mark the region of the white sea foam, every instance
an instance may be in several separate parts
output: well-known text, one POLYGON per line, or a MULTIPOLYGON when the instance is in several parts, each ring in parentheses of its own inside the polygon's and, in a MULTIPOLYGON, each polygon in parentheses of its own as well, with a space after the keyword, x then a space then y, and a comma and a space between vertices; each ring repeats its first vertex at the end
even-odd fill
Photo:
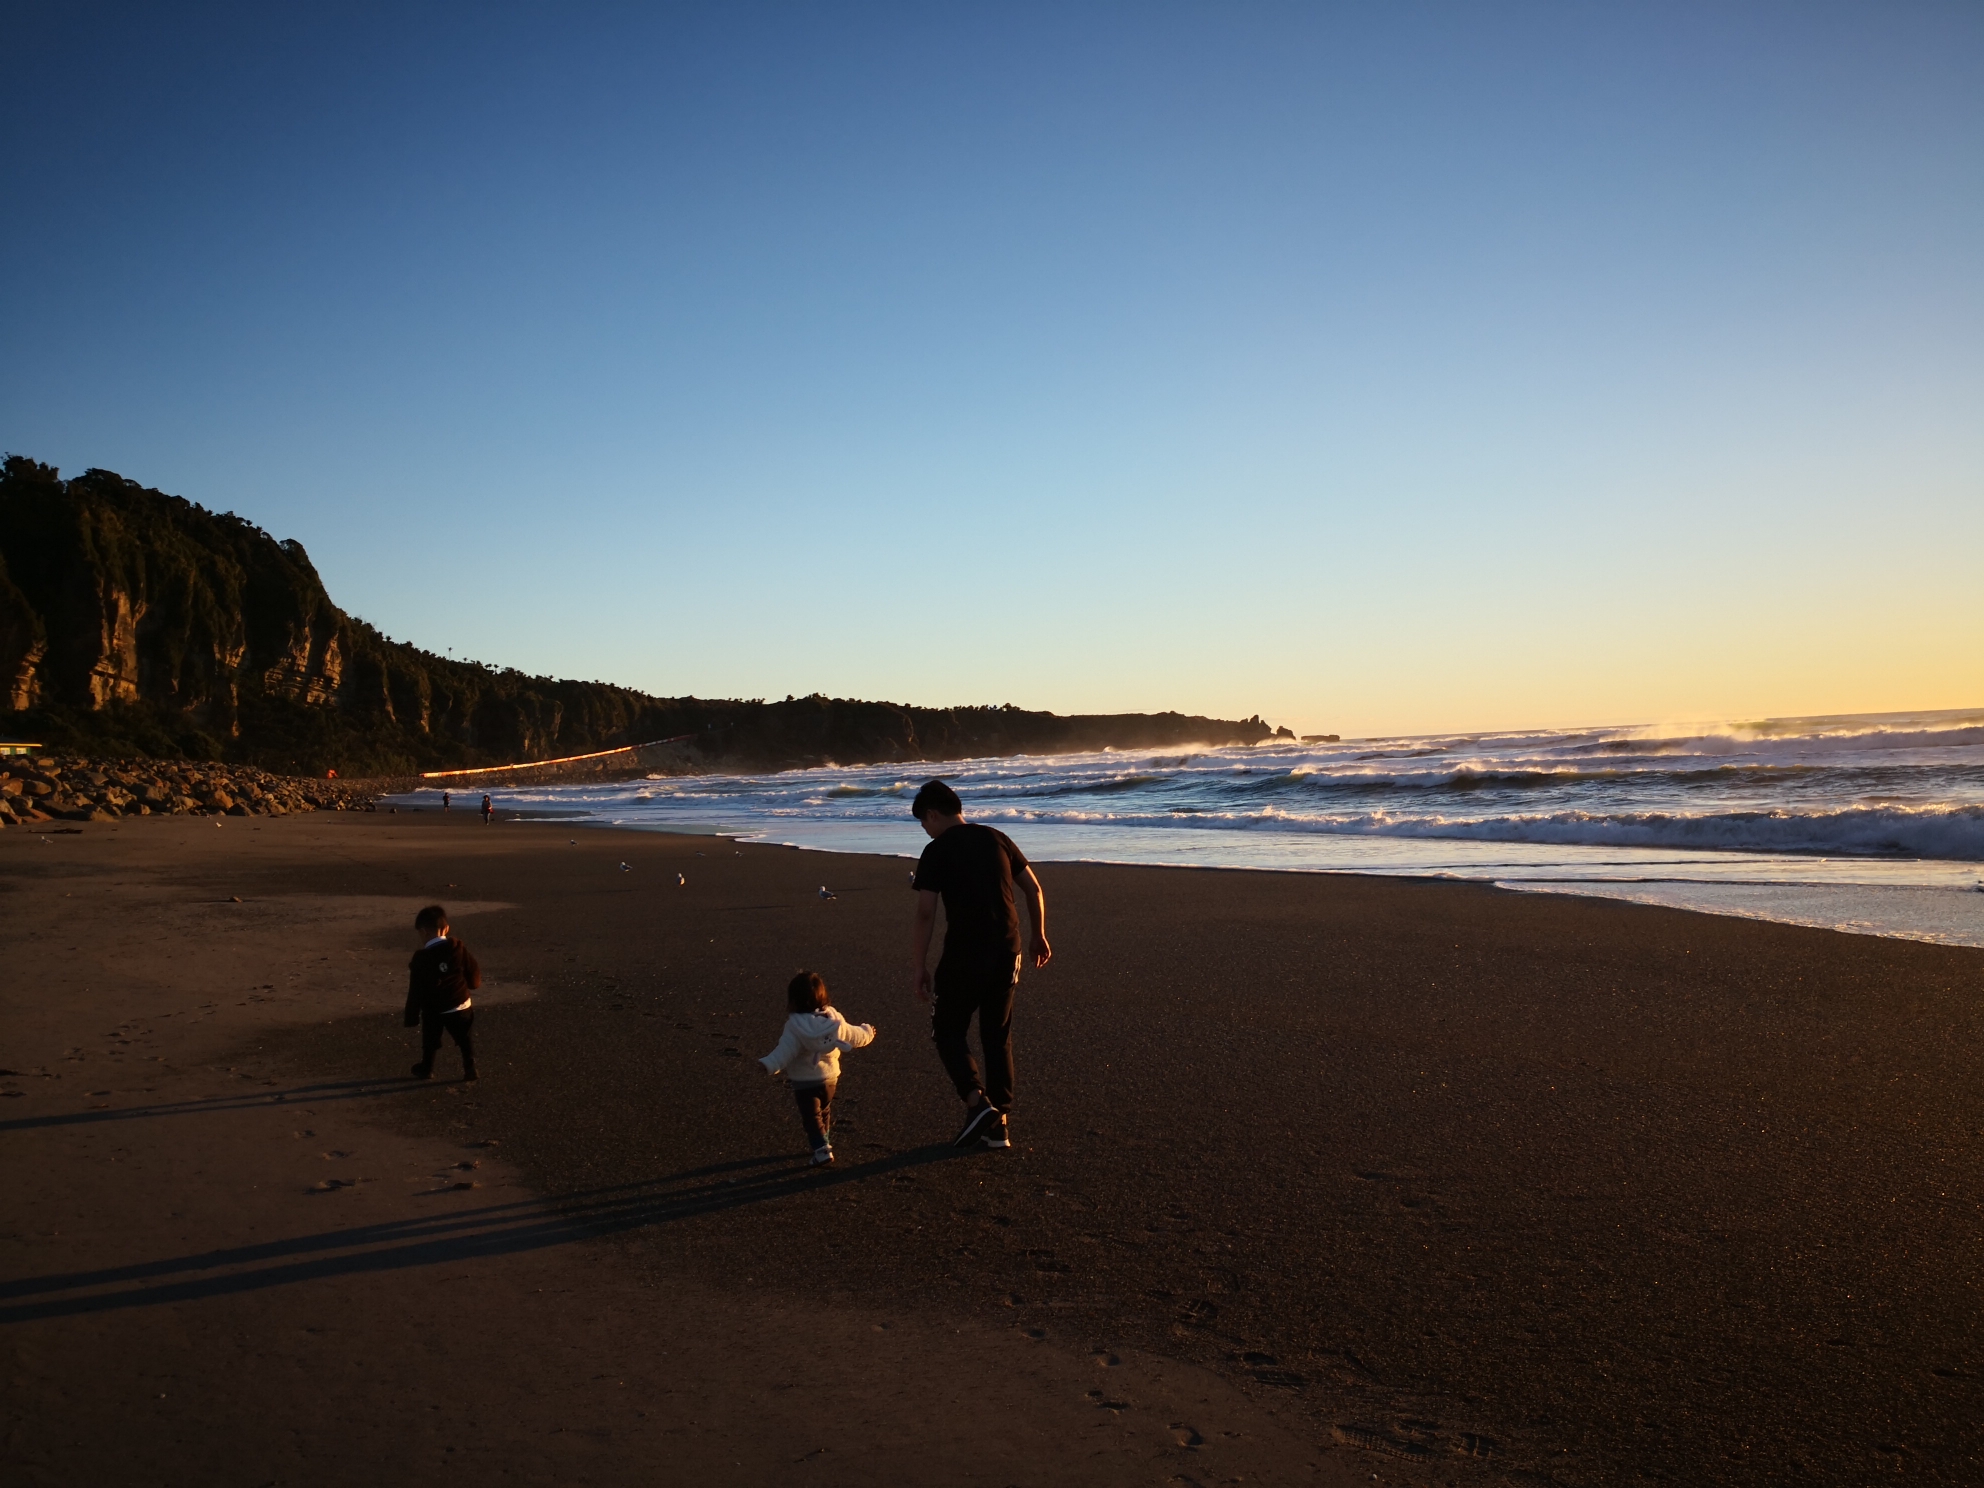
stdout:
MULTIPOLYGON (((1497 878, 1516 866, 1528 881, 1876 884, 1971 892, 1984 858, 1984 709, 1934 714, 1531 731, 1301 744, 964 760, 929 768, 958 787, 972 815, 1023 834, 1030 851, 1066 858, 1497 878)), ((845 850, 915 852, 923 841, 906 808, 925 771, 899 764, 794 770, 765 775, 657 778, 621 785, 503 792, 503 800, 585 819, 679 830, 711 830, 845 850)))
POLYGON ((1305 815, 1273 807, 1251 812, 1192 811, 1188 814, 994 808, 975 813, 981 819, 1011 825, 1030 822, 1103 827, 1176 827, 1555 844, 1726 851, 1877 855, 1984 862, 1984 806, 1902 808, 1853 808, 1815 812, 1750 812, 1688 816, 1653 812, 1611 816, 1579 811, 1541 815, 1469 817, 1388 813, 1305 815))

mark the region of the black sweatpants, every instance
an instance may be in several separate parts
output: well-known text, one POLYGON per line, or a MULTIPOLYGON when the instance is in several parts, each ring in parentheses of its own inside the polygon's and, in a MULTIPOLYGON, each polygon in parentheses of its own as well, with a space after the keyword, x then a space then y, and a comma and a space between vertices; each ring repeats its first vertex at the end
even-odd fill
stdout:
POLYGON ((472 1032, 475 1014, 472 1008, 459 1012, 425 1012, 422 1016, 422 1063, 431 1069, 442 1042, 444 1029, 461 1053, 465 1075, 473 1075, 475 1071, 472 1032))
POLYGON ((836 1082, 824 1082, 792 1083, 791 1087, 797 1103, 802 1123, 810 1144, 815 1151, 829 1145, 832 1120, 832 1104, 837 1086, 836 1082))
POLYGON ((1019 956, 1008 962, 954 964, 942 960, 935 971, 932 1034, 939 1056, 960 1098, 969 1101, 973 1093, 981 1090, 991 1105, 1003 1110, 1011 1105, 1015 1075, 1010 1035, 1014 998, 1020 970, 1019 956), (977 1015, 985 1065, 983 1083, 966 1038, 973 1016, 977 1015))

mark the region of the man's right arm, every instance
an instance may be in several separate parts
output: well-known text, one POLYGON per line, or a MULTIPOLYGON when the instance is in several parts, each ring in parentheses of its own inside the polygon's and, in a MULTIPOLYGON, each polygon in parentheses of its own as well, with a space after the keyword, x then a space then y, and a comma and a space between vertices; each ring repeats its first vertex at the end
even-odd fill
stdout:
POLYGON ((918 890, 912 948, 913 991, 918 1000, 928 1003, 931 999, 930 973, 927 966, 929 947, 934 931, 939 894, 931 890, 918 890))

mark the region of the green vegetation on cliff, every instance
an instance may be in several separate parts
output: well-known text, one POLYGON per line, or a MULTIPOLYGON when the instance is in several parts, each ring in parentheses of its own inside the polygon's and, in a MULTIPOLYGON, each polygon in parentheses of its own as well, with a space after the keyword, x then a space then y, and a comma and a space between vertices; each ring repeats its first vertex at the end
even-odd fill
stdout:
POLYGON ((300 543, 278 540, 234 514, 217 513, 97 469, 65 482, 52 467, 11 455, 0 473, 0 704, 0 729, 80 753, 221 759, 300 773, 391 774, 546 758, 687 735, 701 764, 739 769, 1206 743, 1252 743, 1274 732, 1257 718, 1237 722, 1165 714, 1068 717, 1009 708, 935 709, 814 697, 778 703, 657 697, 605 684, 557 680, 446 659, 394 641, 336 607, 300 543))

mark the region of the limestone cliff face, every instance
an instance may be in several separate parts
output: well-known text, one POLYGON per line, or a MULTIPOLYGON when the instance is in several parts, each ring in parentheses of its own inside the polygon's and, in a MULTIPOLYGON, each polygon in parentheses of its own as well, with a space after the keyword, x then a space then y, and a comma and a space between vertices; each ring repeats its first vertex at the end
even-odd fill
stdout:
POLYGON ((11 710, 31 709, 39 703, 38 670, 47 649, 46 629, 32 604, 13 582, 6 565, 4 551, 0 549, 0 701, 11 710))
POLYGON ((0 623, 0 675, 8 676, 15 709, 48 705, 89 713, 144 704, 212 735, 238 736, 242 686, 249 682, 274 695, 321 703, 334 698, 341 670, 340 633, 345 623, 299 545, 278 542, 235 516, 217 514, 96 470, 64 483, 53 469, 15 457, 0 476, 0 548, 13 593, 0 592, 0 611, 24 606, 30 622, 0 623))
POLYGON ((628 689, 489 670, 394 643, 334 605, 301 545, 275 539, 236 515, 214 512, 97 469, 63 482, 54 468, 9 456, 0 477, 0 698, 10 711, 0 730, 28 733, 53 745, 117 754, 218 756, 280 770, 386 773, 534 760, 687 735, 686 757, 711 769, 927 759, 1006 753, 1255 742, 1272 732, 1259 718, 1235 722, 1169 714, 1066 717, 1009 708, 929 709, 817 697, 774 703, 654 697, 628 689))

